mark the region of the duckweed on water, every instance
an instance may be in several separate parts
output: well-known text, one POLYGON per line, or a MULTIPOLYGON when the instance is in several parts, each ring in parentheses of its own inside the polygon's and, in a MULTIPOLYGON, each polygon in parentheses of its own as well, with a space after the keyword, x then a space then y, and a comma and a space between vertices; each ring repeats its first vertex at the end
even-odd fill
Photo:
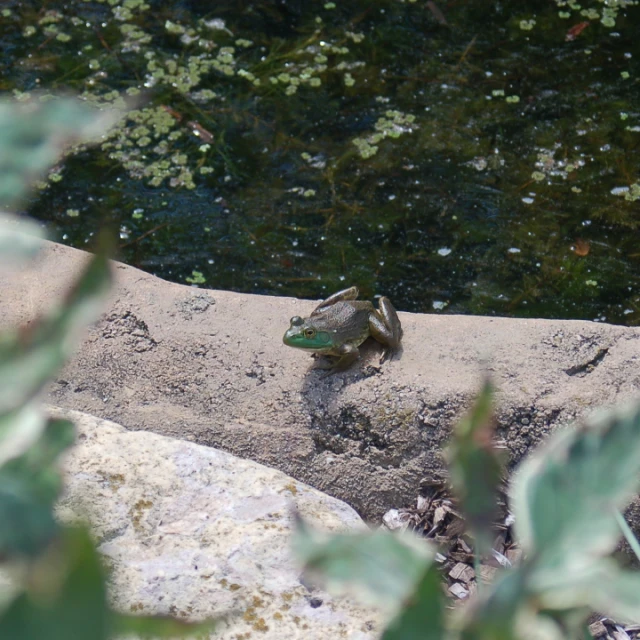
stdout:
POLYGON ((194 270, 192 273, 192 275, 185 278, 186 282, 191 284, 198 285, 206 283, 206 279, 203 274, 204 273, 194 270))
POLYGON ((355 138, 353 142, 362 158, 366 159, 376 154, 378 150, 378 144, 387 137, 396 138, 415 129, 415 116, 411 114, 404 114, 395 110, 385 111, 385 115, 377 120, 374 126, 376 132, 364 138, 355 138))
MULTIPOLYGON (((181 55, 168 54, 157 48, 157 39, 137 23, 150 8, 150 4, 136 0, 95 0, 99 4, 108 4, 120 35, 116 42, 102 43, 106 50, 101 56, 110 60, 106 68, 113 67, 113 55, 138 54, 126 62, 141 80, 123 91, 116 89, 105 91, 108 76, 93 44, 84 45, 83 51, 95 54, 86 63, 88 74, 75 79, 86 86, 81 96, 98 107, 123 106, 125 97, 142 94, 153 88, 167 96, 177 93, 184 99, 186 112, 199 114, 208 123, 184 122, 187 115, 164 104, 145 105, 131 112, 129 117, 102 147, 109 157, 122 165, 132 178, 145 180, 149 186, 157 187, 164 183, 173 188, 195 189, 199 176, 214 173, 214 167, 203 164, 208 158, 196 157, 194 136, 210 138, 214 145, 221 140, 202 108, 217 100, 222 103, 231 86, 223 79, 244 80, 257 89, 265 82, 279 86, 285 96, 293 96, 300 88, 316 89, 322 85, 322 76, 337 71, 341 71, 345 86, 352 87, 357 83, 351 72, 365 63, 338 61, 351 52, 344 42, 361 43, 365 35, 345 30, 339 42, 333 42, 329 36, 323 37, 322 20, 311 35, 285 52, 275 54, 273 61, 263 55, 257 64, 254 55, 238 60, 244 50, 254 47, 253 41, 243 37, 236 37, 223 20, 201 18, 189 26, 167 18, 162 26, 169 43, 182 49, 181 55), (210 81, 215 75, 222 82, 221 93, 200 86, 205 77, 210 81), (335 64, 328 64, 329 56, 336 59, 335 64), (172 153, 181 147, 183 154, 172 153)), ((72 37, 60 30, 67 25, 74 27, 74 38, 79 44, 94 39, 95 25, 70 13, 47 9, 36 23, 44 35, 67 43, 72 37)), ((386 130, 386 120, 382 117, 377 125, 383 132, 372 137, 394 136, 394 130, 386 130)), ((28 24, 23 32, 26 37, 38 33, 36 26, 28 24)), ((82 12, 82 6, 72 5, 68 10, 82 12)), ((214 148, 209 156, 225 155, 214 148)))
POLYGON ((581 3, 569 0, 555 0, 557 7, 564 9, 559 12, 559 16, 564 19, 568 19, 577 14, 589 20, 598 20, 606 27, 612 28, 616 26, 616 21, 618 17, 618 13, 622 10, 638 5, 638 0, 592 0, 591 2, 581 3), (593 5, 585 7, 584 4, 593 5))
POLYGON ((621 196, 625 198, 625 200, 632 202, 640 199, 640 183, 634 183, 628 187, 624 187, 612 189, 611 193, 617 196, 621 196))

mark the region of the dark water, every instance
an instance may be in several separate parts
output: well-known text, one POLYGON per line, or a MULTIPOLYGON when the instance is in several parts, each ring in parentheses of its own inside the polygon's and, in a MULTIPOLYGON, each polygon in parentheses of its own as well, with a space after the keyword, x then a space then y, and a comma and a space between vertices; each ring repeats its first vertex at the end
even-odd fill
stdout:
POLYGON ((625 200, 624 189, 640 180, 640 7, 621 11, 613 28, 574 12, 562 19, 554 1, 470 2, 341 2, 335 6, 305 2, 151 2, 149 10, 91 2, 4 2, 11 15, 0 17, 2 90, 83 91, 105 102, 131 88, 144 88, 143 106, 165 113, 166 131, 151 118, 128 122, 115 148, 83 150, 69 160, 55 181, 34 198, 28 213, 46 222, 56 239, 81 248, 90 246, 94 232, 106 222, 119 230, 121 259, 166 279, 237 291, 317 298, 354 283, 368 296, 387 294, 399 309, 410 311, 589 319, 628 324, 640 322, 640 200, 625 200), (192 88, 180 78, 205 60, 218 59, 218 68, 206 68, 192 88), (146 166, 164 162, 155 169, 169 174, 152 185, 154 172, 141 178, 146 166), (166 73, 164 79, 152 78, 151 60, 166 73), (378 153, 364 159, 358 151, 376 144, 378 153), (391 133, 375 143, 376 126, 391 133), (202 89, 214 90, 216 97, 203 101, 202 89))

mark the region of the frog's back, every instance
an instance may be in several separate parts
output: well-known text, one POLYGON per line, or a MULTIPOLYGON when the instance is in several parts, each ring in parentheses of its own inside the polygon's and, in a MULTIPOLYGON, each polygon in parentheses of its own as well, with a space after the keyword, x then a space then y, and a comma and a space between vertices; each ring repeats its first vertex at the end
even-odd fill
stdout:
POLYGON ((313 312, 309 319, 318 331, 326 331, 332 333, 334 337, 333 342, 348 342, 359 346, 369 335, 369 317, 374 308, 370 301, 342 301, 334 304, 324 310, 313 312))

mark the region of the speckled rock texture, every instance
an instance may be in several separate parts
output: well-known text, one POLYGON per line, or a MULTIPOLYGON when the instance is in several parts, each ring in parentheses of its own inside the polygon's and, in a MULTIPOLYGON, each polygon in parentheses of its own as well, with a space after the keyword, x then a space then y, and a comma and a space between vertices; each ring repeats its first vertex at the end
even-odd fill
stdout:
MULTIPOLYGON (((378 368, 379 345, 366 343, 361 360, 349 370, 323 379, 308 355, 281 343, 291 316, 308 314, 317 302, 207 290, 169 283, 128 266, 115 263, 116 285, 103 317, 90 331, 73 359, 47 391, 50 403, 107 418, 134 430, 147 430, 222 449, 278 469, 352 505, 365 519, 378 520, 386 510, 413 504, 421 487, 443 463, 441 452, 457 419, 468 407, 479 388, 482 371, 489 368, 497 385, 498 433, 508 444, 512 466, 547 433, 596 407, 640 395, 640 329, 587 322, 399 313, 404 327, 403 353, 378 368)), ((25 323, 59 299, 88 256, 83 252, 49 242, 32 268, 11 274, 0 273, 0 325, 25 323)))
POLYGON ((147 432, 129 431, 116 424, 77 412, 52 408, 51 414, 74 420, 79 432, 78 444, 64 457, 65 491, 56 512, 63 522, 88 521, 109 569, 113 606, 128 613, 169 614, 191 620, 224 617, 215 639, 260 638, 266 640, 300 639, 329 640, 344 638, 355 640, 373 640, 380 625, 379 615, 345 598, 334 598, 301 582, 300 571, 291 558, 290 539, 293 522, 290 508, 295 507, 306 521, 327 531, 362 530, 367 527, 351 507, 279 472, 215 449, 147 432))

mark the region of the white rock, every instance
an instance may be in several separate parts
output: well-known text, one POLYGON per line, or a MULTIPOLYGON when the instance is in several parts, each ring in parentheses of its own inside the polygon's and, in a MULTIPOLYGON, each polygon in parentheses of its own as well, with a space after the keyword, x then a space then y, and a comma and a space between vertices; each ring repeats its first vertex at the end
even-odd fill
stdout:
POLYGON ((66 523, 88 521, 110 570, 112 604, 121 611, 149 614, 169 614, 191 620, 225 616, 223 627, 214 637, 223 640, 254 636, 268 640, 296 638, 332 640, 343 636, 355 640, 374 639, 380 622, 376 613, 347 599, 333 597, 303 585, 289 549, 293 506, 309 523, 327 530, 363 529, 367 527, 351 507, 293 479, 280 472, 214 449, 142 431, 129 431, 116 424, 74 411, 51 409, 52 414, 72 419, 79 429, 79 440, 65 459, 66 488, 56 513, 66 523))

